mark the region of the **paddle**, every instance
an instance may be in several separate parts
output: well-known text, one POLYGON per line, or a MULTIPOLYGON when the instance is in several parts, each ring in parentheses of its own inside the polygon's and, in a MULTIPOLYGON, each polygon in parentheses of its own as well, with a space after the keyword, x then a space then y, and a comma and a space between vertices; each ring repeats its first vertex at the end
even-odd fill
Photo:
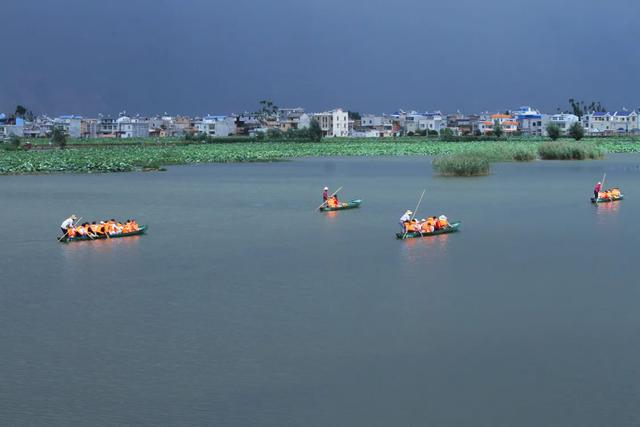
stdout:
MULTIPOLYGON (((69 230, 67 229, 63 236, 58 239, 60 243, 68 234, 69 230)), ((82 216, 80 219, 76 220, 76 222, 74 225, 72 222, 72 227, 70 228, 75 228, 77 225, 82 219, 82 216)))
POLYGON ((318 210, 322 208, 327 202, 328 200, 329 199, 336 195, 343 187, 339 187, 332 195, 328 197, 328 199, 324 201, 316 210, 318 210))
MULTIPOLYGON (((411 222, 412 222, 420 206, 426 191, 426 189, 423 191, 415 210, 414 211, 411 217, 411 222)), ((405 234, 404 234, 402 239, 405 239, 408 233, 405 230, 405 234)))

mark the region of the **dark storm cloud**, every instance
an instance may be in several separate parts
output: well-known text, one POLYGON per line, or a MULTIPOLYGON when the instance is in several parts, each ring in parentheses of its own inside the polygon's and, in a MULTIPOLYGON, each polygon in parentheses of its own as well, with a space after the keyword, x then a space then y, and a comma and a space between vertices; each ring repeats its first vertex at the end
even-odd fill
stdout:
POLYGON ((640 106, 635 80, 640 70, 636 19, 640 14, 640 2, 624 0, 611 4, 599 0, 525 1, 325 0, 321 1, 265 0, 31 0, 27 2, 4 2, 1 8, 0 36, 3 41, 0 68, 0 111, 10 111, 16 103, 24 103, 38 112, 95 114, 127 111, 145 113, 223 113, 255 108, 259 99, 270 98, 281 106, 304 106, 312 110, 341 106, 362 111, 376 112, 404 108, 475 111, 505 109, 527 103, 553 112, 570 97, 601 101, 611 108, 640 106))

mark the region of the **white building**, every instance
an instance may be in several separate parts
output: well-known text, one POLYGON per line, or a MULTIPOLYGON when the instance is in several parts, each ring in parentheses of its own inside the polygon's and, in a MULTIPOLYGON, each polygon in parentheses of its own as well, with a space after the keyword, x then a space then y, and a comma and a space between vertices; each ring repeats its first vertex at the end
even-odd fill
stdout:
POLYGON ((623 111, 613 113, 605 112, 594 112, 583 117, 583 125, 588 133, 593 134, 633 133, 640 131, 639 117, 636 111, 623 111))
POLYGON ((202 134, 213 137, 227 137, 235 134, 236 132, 235 117, 219 116, 214 116, 208 115, 201 120, 195 123, 196 133, 202 134))
POLYGON ((133 119, 127 116, 121 116, 116 120, 117 126, 117 133, 119 137, 124 139, 131 138, 141 138, 149 136, 149 125, 148 121, 140 119, 134 118, 133 119))
MULTIPOLYGON (((567 133, 572 125, 579 122, 578 116, 571 114, 561 113, 559 114, 555 114, 548 117, 548 122, 556 124, 559 128, 562 133, 567 133)), ((546 135, 546 129, 544 134, 546 135)))
POLYGON ((70 138, 81 138, 82 134, 81 130, 82 126, 81 126, 83 118, 82 116, 70 115, 66 115, 53 119, 54 127, 60 129, 70 138))
POLYGON ((519 127, 523 135, 532 136, 546 136, 546 125, 549 120, 548 116, 544 114, 536 115, 528 116, 524 118, 518 118, 519 127))
POLYGON ((324 136, 329 137, 349 137, 349 121, 348 112, 344 111, 341 109, 337 109, 326 112, 313 114, 316 120, 317 120, 324 136))

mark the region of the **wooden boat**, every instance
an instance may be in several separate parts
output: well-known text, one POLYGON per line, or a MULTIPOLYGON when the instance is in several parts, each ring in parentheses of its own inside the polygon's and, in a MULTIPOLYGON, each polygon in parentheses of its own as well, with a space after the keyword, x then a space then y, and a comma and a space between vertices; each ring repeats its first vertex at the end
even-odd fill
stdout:
POLYGON ((335 207, 329 207, 325 205, 319 209, 322 212, 326 212, 351 209, 357 208, 361 205, 362 201, 363 200, 357 199, 356 200, 352 200, 348 202, 344 202, 339 205, 341 206, 335 207))
POLYGON ((598 197, 597 199, 594 197, 591 198, 591 202, 595 204, 601 203, 605 203, 618 201, 624 199, 624 195, 622 193, 619 197, 609 198, 604 198, 598 197))
POLYGON ((459 229, 461 224, 460 220, 456 222, 452 222, 447 228, 436 230, 430 233, 410 232, 412 233, 396 233, 397 240, 398 239, 417 238, 433 236, 452 233, 459 231, 459 229))
POLYGON ((141 235, 145 233, 149 226, 146 225, 141 225, 138 230, 132 232, 126 233, 122 233, 108 236, 100 235, 96 237, 82 236, 77 236, 72 238, 66 237, 58 241, 62 243, 66 243, 80 241, 87 241, 98 240, 113 239, 129 237, 141 235))

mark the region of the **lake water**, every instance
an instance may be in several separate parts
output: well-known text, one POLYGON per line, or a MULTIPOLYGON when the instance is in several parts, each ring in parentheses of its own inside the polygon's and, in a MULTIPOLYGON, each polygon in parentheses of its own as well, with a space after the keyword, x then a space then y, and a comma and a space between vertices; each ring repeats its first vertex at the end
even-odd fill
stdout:
POLYGON ((603 161, 496 164, 490 177, 466 179, 433 177, 428 158, 312 159, 281 163, 171 167, 164 173, 0 177, 0 424, 46 426, 127 425, 308 426, 640 426, 640 282, 637 277, 640 228, 640 155, 615 155, 603 161), (63 245, 54 240, 60 221, 73 212, 88 219, 133 217, 150 226, 149 235, 137 238, 63 245), (405 209, 413 209, 423 188, 428 189, 418 216, 443 213, 463 223, 461 233, 426 239, 396 241, 397 221, 405 209), (330 214, 316 213, 323 185, 343 186, 342 199, 363 198, 362 209, 330 214), (590 205, 592 186, 606 171, 608 184, 621 186, 627 199, 617 204, 590 205))

